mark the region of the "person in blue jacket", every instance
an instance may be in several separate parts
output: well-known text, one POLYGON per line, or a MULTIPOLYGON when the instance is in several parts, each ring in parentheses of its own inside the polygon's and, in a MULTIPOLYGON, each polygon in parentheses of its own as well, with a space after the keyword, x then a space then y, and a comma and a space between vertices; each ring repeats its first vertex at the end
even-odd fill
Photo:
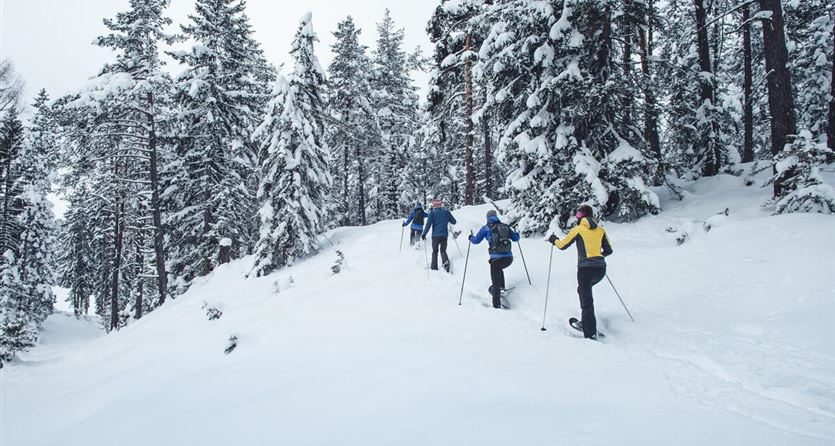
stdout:
POLYGON ((440 251, 443 264, 443 268, 450 273, 450 265, 448 256, 446 251, 448 240, 448 225, 458 223, 449 211, 442 207, 442 202, 440 198, 433 199, 433 208, 429 213, 421 237, 424 241, 431 228, 432 231, 432 247, 431 270, 438 270, 438 255, 440 251))
POLYGON ((501 308, 501 303, 500 298, 501 292, 505 287, 505 283, 503 269, 507 268, 513 261, 512 246, 512 242, 520 240, 520 235, 508 226, 500 221, 495 210, 489 210, 487 213, 487 224, 482 227, 476 235, 470 235, 469 239, 472 244, 479 244, 483 239, 487 239, 489 245, 491 282, 493 283, 490 288, 494 308, 501 308))
POLYGON ((424 227, 424 221, 426 217, 426 214, 420 202, 417 202, 413 210, 409 214, 406 220, 401 224, 405 228, 411 221, 410 234, 410 245, 414 245, 420 238, 424 227))

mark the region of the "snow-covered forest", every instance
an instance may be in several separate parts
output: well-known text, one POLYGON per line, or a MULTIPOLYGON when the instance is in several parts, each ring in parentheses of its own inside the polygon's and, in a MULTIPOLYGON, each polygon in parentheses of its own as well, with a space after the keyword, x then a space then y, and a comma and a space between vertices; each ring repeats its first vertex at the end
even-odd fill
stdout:
MULTIPOLYGON (((166 308, 219 272, 259 283, 332 249, 346 227, 379 226, 439 197, 450 210, 502 200, 502 218, 529 240, 567 231, 578 223, 577 206, 589 205, 604 224, 627 225, 649 218, 664 218, 669 206, 681 210, 692 184, 711 184, 711 201, 726 194, 756 200, 752 207, 771 215, 799 214, 823 228, 824 247, 831 245, 835 199, 830 173, 835 167, 835 13, 831 0, 438 0, 425 29, 403 29, 387 10, 357 10, 354 14, 379 16, 375 29, 361 29, 349 15, 334 29, 317 28, 315 11, 300 18, 294 39, 285 43, 293 63, 269 61, 249 19, 246 0, 198 0, 185 23, 174 23, 167 14, 170 0, 129 0, 115 17, 104 17, 102 33, 92 44, 112 51, 112 58, 69 94, 40 90, 34 99, 22 98, 24 81, 9 58, 0 63, 0 364, 13 364, 35 345, 61 294, 76 318, 96 324, 111 336, 166 308), (404 33, 427 33, 433 46, 430 55, 405 47, 404 33), (60 220, 53 213, 52 193, 69 204, 60 220), (316 34, 332 33, 336 43, 323 49, 316 34), (429 73, 428 85, 421 87, 413 79, 416 72, 429 73), (316 57, 325 50, 334 56, 326 67, 316 57)), ((291 277, 274 280, 274 291, 294 286, 291 277)), ((823 263, 831 251, 811 254, 810 263, 823 263)), ((394 247, 399 231, 385 239, 394 247)), ((680 232, 680 245, 693 234, 680 232)))

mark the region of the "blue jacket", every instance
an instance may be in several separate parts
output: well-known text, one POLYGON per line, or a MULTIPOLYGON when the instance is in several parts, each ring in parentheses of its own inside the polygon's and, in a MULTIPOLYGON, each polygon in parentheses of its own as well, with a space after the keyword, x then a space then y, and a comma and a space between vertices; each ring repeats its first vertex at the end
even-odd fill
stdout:
POLYGON ((432 231, 432 237, 448 237, 448 224, 456 224, 457 222, 450 212, 444 208, 433 208, 429 213, 422 235, 424 238, 428 233, 431 227, 432 231))
MULTIPOLYGON (((489 224, 496 223, 500 223, 499 217, 494 216, 488 217, 488 224, 482 227, 475 236, 471 239, 471 243, 475 244, 479 244, 482 240, 486 238, 490 246, 492 246, 492 233, 489 227, 489 224)), ((499 258, 512 257, 512 251, 507 253, 490 253, 490 260, 499 258)), ((520 241, 520 235, 511 228, 511 241, 520 241)))
MULTIPOLYGON (((427 217, 426 213, 422 207, 415 207, 409 214, 406 220, 402 225, 405 226, 412 222, 418 209, 424 212, 424 221, 427 217)), ((416 223, 412 223, 411 230, 418 231, 422 231, 425 225, 416 223)))

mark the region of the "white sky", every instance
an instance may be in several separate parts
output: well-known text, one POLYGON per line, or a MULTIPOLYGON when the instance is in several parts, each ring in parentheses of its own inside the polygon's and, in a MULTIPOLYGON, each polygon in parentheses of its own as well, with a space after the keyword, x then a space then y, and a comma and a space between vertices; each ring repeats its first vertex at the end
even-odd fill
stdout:
MULTIPOLYGON (((111 56, 110 51, 90 45, 94 38, 107 32, 101 19, 114 17, 116 12, 126 10, 130 0, 0 0, 0 58, 10 58, 26 84, 27 104, 40 88, 46 88, 52 98, 68 93, 82 86, 111 56)), ((420 45, 426 57, 431 54, 431 45, 425 31, 426 24, 439 0, 247 0, 247 11, 254 29, 255 37, 261 44, 269 61, 278 66, 282 63, 290 67, 289 49, 302 14, 308 11, 313 12, 313 24, 320 41, 315 50, 325 70, 331 60, 330 46, 334 41, 332 34, 339 21, 351 14, 362 31, 361 40, 372 50, 376 40, 376 23, 382 18, 385 8, 389 8, 396 25, 405 29, 405 48, 408 53, 420 45)), ((170 31, 179 32, 178 24, 186 22, 187 15, 193 12, 194 0, 172 0, 167 15, 175 21, 170 31)), ((423 93, 428 77, 424 73, 413 73, 416 84, 423 93)), ((178 73, 179 68, 171 61, 168 69, 178 73)))

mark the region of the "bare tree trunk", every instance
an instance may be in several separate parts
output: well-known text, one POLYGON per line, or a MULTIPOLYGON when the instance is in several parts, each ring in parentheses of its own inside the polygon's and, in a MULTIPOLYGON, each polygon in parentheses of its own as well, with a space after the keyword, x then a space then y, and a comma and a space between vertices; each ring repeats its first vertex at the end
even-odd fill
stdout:
POLYGON ((464 50, 466 55, 464 78, 465 76, 465 95, 466 105, 465 109, 466 117, 466 126, 467 132, 465 140, 465 178, 464 205, 474 205, 474 187, 475 177, 474 172, 473 149, 474 131, 472 118, 473 110, 472 66, 469 53, 472 43, 472 36, 468 33, 466 37, 465 46, 464 50))
POLYGON ((157 144, 154 115, 154 97, 153 93, 148 93, 149 111, 148 115, 149 125, 149 130, 150 168, 150 176, 152 192, 151 202, 154 230, 154 247, 158 289, 160 305, 164 303, 167 293, 167 274, 165 268, 164 235, 161 219, 161 210, 159 192, 159 183, 157 163, 157 144))
MULTIPOLYGON (((627 25, 624 30, 623 37, 624 43, 623 41, 622 67, 625 78, 630 79, 632 75, 632 45, 633 31, 631 26, 627 25)), ((631 133, 633 126, 633 116, 635 97, 634 95, 630 94, 625 98, 628 102, 625 104, 624 117, 624 127, 631 133)))
MULTIPOLYGON (((696 17, 697 48, 698 52, 699 64, 701 72, 700 79, 701 93, 700 100, 700 106, 704 106, 708 102, 712 107, 715 103, 714 96, 714 83, 709 44, 708 33, 706 25, 706 9, 704 4, 704 0, 694 0, 696 17)), ((711 121, 711 128, 704 137, 705 149, 705 162, 703 170, 703 176, 712 176, 717 174, 719 169, 720 156, 715 139, 712 118, 711 121)))
POLYGON ((355 148, 355 152, 357 160, 358 174, 358 210, 360 217, 360 224, 363 226, 367 225, 365 191, 364 184, 365 181, 364 164, 362 149, 359 143, 355 148))
MULTIPOLYGON (((120 278, 122 263, 122 258, 124 235, 124 197, 121 189, 117 186, 115 194, 114 211, 114 257, 112 267, 110 306, 111 311, 110 318, 110 329, 114 330, 119 328, 120 298, 120 278)), ((119 172, 118 163, 114 168, 115 178, 119 178, 119 172)))
POLYGON ((342 181, 342 202, 341 204, 343 208, 342 223, 343 227, 350 224, 349 213, 350 206, 349 203, 349 188, 348 173, 350 165, 349 160, 349 148, 347 145, 342 148, 343 155, 342 164, 343 164, 342 181))
POLYGON ((143 277, 142 279, 144 260, 144 256, 142 252, 142 248, 144 244, 144 238, 142 229, 137 230, 136 259, 137 271, 136 275, 137 287, 137 292, 134 311, 134 315, 135 319, 140 319, 143 315, 144 294, 143 277))
POLYGON ((749 5, 745 5, 742 9, 743 33, 743 91, 744 95, 743 112, 743 132, 744 132, 742 157, 741 161, 745 163, 753 161, 753 105, 751 101, 752 91, 752 58, 750 16, 750 9, 749 5))
MULTIPOLYGON (((489 198, 494 199, 493 171, 492 169, 493 159, 491 135, 489 124, 489 114, 485 112, 482 116, 483 144, 484 149, 485 195, 489 198)), ((485 98, 486 96, 486 87, 485 89, 485 98)))
MULTIPOLYGON (((830 99, 828 117, 828 147, 835 153, 835 63, 833 63, 832 71, 830 99)), ((835 24, 833 27, 833 61, 835 61, 835 24)), ((831 162, 834 160, 827 160, 831 162)))
MULTIPOLYGON (((660 164, 662 161, 662 157, 658 127, 658 117, 656 101, 652 76, 651 59, 653 55, 653 28, 654 12, 652 0, 649 0, 648 5, 647 24, 646 29, 639 30, 639 37, 641 53, 641 66, 643 75, 644 111, 644 137, 648 144, 651 152, 660 164)), ((660 168, 660 174, 654 175, 655 186, 663 183, 663 168, 660 168)))
MULTIPOLYGON (((782 151, 792 135, 797 133, 796 118, 790 73, 788 67, 788 56, 785 37, 781 0, 760 0, 760 11, 772 11, 771 18, 763 22, 763 37, 766 66, 772 143, 772 154, 776 155, 782 151)), ((784 188, 784 180, 779 178, 774 181, 774 197, 781 196, 784 188)), ((792 175, 789 171, 788 176, 792 175)))

